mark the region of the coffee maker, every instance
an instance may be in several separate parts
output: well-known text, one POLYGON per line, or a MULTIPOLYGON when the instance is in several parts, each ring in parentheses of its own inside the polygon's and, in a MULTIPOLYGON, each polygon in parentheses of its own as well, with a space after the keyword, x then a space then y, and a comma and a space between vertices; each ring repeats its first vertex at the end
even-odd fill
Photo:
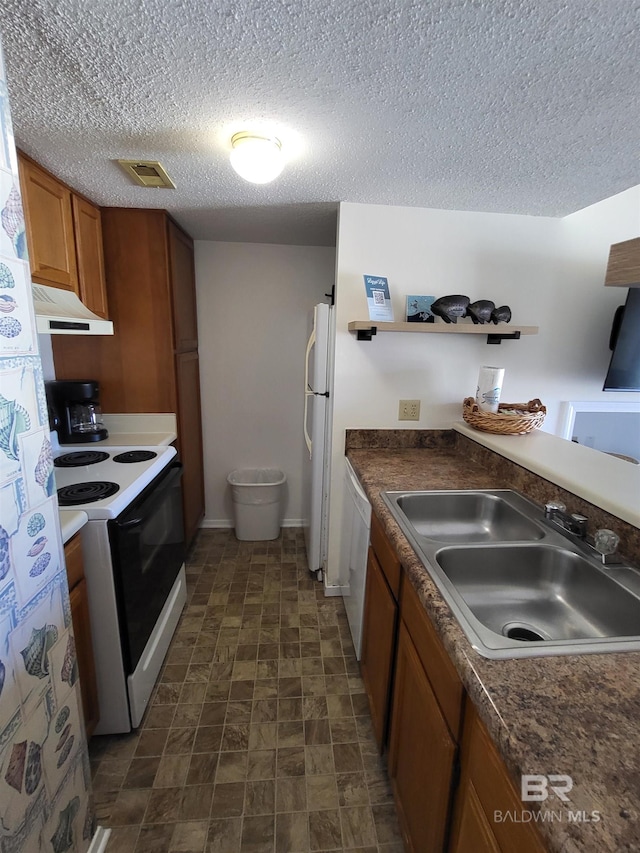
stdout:
POLYGON ((99 403, 99 386, 97 381, 91 380, 79 381, 58 380, 45 382, 45 387, 49 416, 50 428, 58 433, 59 444, 82 443, 100 441, 108 438, 108 432, 104 425, 101 409, 99 403))

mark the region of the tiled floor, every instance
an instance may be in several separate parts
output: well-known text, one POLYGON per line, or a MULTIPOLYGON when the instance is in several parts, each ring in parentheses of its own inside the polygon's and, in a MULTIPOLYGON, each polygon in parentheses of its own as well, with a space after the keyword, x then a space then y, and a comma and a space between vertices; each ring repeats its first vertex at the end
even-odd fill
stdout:
POLYGON ((130 735, 93 737, 90 746, 97 823, 113 828, 106 853, 305 853, 309 851, 357 851, 361 853, 401 853, 402 847, 388 779, 373 738, 367 702, 354 653, 341 598, 324 598, 321 585, 308 573, 301 530, 285 529, 275 542, 239 543, 231 531, 201 530, 187 564, 189 599, 141 728, 130 735))

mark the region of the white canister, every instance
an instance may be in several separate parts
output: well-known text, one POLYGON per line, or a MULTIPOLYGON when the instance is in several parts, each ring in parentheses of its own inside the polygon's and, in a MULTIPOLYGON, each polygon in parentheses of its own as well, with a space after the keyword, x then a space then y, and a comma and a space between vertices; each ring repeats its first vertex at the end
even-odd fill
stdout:
POLYGON ((476 402, 481 411, 497 413, 502 387, 505 372, 504 368, 491 366, 481 366, 479 373, 476 397, 476 402))

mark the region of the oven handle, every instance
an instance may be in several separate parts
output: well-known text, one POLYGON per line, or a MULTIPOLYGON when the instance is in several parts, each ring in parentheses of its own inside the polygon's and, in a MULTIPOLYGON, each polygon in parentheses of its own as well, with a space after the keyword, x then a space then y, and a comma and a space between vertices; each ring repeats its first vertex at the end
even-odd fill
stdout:
POLYGON ((174 461, 167 466, 150 485, 154 487, 151 493, 145 491, 124 514, 126 516, 112 521, 121 531, 138 526, 145 521, 140 512, 145 515, 143 508, 148 509, 161 499, 161 495, 167 491, 182 475, 183 465, 178 461, 174 461), (125 517, 135 513, 133 518, 125 517))
POLYGON ((125 529, 132 528, 140 525, 143 523, 143 519, 138 517, 124 522, 117 522, 119 529, 125 529))

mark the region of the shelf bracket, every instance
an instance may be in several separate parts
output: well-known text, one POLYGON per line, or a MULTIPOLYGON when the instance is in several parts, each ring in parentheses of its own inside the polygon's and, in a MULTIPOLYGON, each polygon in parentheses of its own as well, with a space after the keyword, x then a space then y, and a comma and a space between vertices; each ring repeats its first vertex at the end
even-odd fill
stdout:
POLYGON ((521 335, 520 331, 516 331, 512 333, 493 333, 487 335, 487 344, 491 344, 500 345, 503 340, 519 340, 521 335))
POLYGON ((371 341, 372 337, 377 334, 377 326, 372 326, 368 329, 363 329, 357 330, 357 341, 371 341))

